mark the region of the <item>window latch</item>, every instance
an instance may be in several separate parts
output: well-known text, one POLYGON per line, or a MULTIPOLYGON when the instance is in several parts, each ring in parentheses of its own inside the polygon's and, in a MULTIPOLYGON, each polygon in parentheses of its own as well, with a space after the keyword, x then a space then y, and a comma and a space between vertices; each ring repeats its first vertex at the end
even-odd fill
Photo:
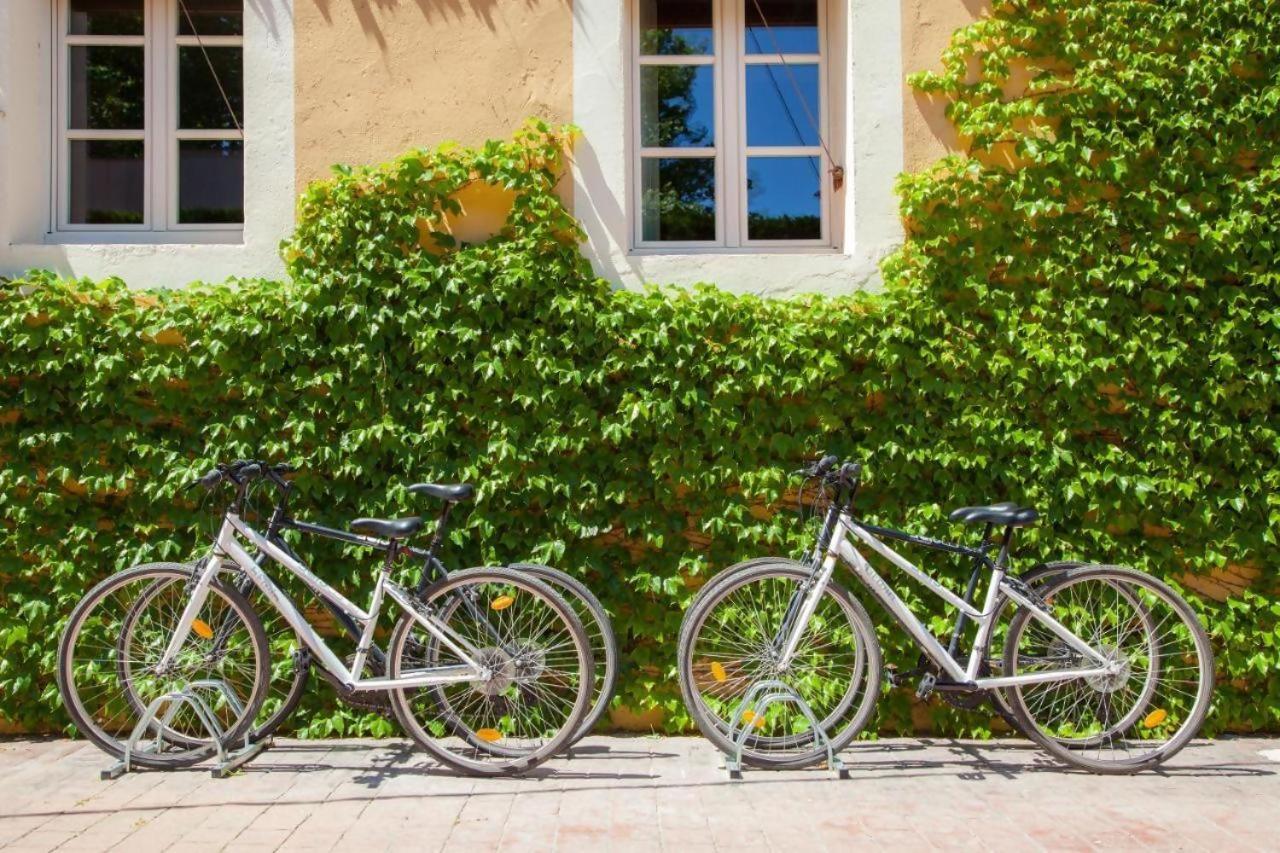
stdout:
POLYGON ((843 188, 845 179, 845 170, 843 166, 838 165, 834 165, 830 171, 832 179, 833 189, 838 192, 843 188))

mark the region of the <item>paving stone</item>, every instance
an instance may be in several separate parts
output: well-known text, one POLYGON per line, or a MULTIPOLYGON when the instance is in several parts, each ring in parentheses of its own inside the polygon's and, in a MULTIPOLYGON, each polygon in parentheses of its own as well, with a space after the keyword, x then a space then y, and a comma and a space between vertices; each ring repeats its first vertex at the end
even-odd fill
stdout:
POLYGON ((1255 737, 1198 742, 1161 770, 1128 777, 1100 777, 1064 769, 1022 741, 891 740, 859 743, 844 753, 853 778, 842 782, 827 771, 747 771, 742 782, 730 782, 716 748, 699 738, 592 737, 572 757, 551 762, 525 778, 472 779, 440 768, 405 741, 283 741, 231 779, 211 779, 205 767, 168 773, 147 770, 105 783, 96 774, 111 761, 84 742, 50 739, 0 741, 0 773, 6 773, 5 796, 0 796, 0 845, 7 850, 146 850, 197 849, 371 850, 656 851, 846 850, 852 848, 994 850, 1280 850, 1273 816, 1280 797, 1280 742, 1255 737))

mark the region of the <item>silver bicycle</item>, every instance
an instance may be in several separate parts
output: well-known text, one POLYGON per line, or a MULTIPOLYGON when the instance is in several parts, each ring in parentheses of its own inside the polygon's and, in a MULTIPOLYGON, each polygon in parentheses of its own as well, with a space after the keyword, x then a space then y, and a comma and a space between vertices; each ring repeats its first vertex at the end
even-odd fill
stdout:
POLYGON ((745 734, 742 758, 757 767, 799 767, 825 761, 827 740, 838 751, 867 725, 880 689, 881 655, 873 626, 864 608, 833 577, 838 563, 846 566, 922 650, 918 697, 938 692, 962 700, 991 696, 1039 746, 1064 762, 1099 773, 1129 773, 1156 766, 1178 752, 1198 731, 1209 708, 1213 685, 1213 656, 1206 633, 1188 604, 1164 583, 1141 572, 1118 566, 1062 564, 1032 585, 1009 572, 1014 531, 1036 521, 1036 511, 1010 504, 962 508, 951 514, 954 521, 987 525, 982 543, 976 549, 862 522, 851 513, 862 467, 827 457, 806 471, 834 495, 810 561, 760 560, 732 569, 712 581, 685 617, 678 651, 680 683, 687 706, 703 734, 729 754, 736 750, 735 734, 745 734), (889 562, 959 613, 949 641, 939 640, 869 562, 858 546, 889 562), (884 542, 888 539, 971 558, 976 567, 964 597, 946 588, 884 542), (782 701, 759 713, 743 709, 743 696, 765 681, 780 681, 805 703, 825 737, 815 737, 810 715, 782 701), (975 602, 979 569, 989 571, 989 582, 980 604, 975 602), (975 626, 967 656, 959 648, 967 624, 975 626), (1004 530, 998 544, 991 536, 993 529, 1004 530))
MULTIPOLYGON (((590 707, 594 666, 586 630, 571 608, 543 581, 503 567, 458 571, 409 591, 389 578, 405 547, 404 540, 422 528, 421 518, 355 520, 350 528, 364 543, 386 553, 367 608, 359 607, 314 574, 303 562, 251 527, 242 516, 246 489, 266 472, 257 464, 238 468, 233 476, 224 465, 199 480, 210 489, 233 477, 237 495, 227 510, 209 557, 195 565, 147 563, 100 582, 74 609, 59 647, 58 682, 65 706, 78 729, 107 752, 119 757, 140 705, 191 684, 219 683, 209 706, 228 744, 249 733, 270 683, 271 652, 259 617, 227 575, 241 572, 290 626, 317 664, 348 692, 387 692, 395 715, 408 734, 439 761, 466 773, 487 775, 525 772, 567 746, 590 707), (360 629, 358 646, 350 665, 334 652, 264 569, 266 562, 280 565, 334 609, 347 615, 360 629), (364 674, 384 601, 389 600, 400 612, 386 644, 384 675, 364 674), (249 549, 267 557, 257 562, 249 549)), ((155 724, 157 750, 132 755, 133 764, 152 767, 184 766, 203 760, 217 749, 193 709, 179 709, 155 724)))

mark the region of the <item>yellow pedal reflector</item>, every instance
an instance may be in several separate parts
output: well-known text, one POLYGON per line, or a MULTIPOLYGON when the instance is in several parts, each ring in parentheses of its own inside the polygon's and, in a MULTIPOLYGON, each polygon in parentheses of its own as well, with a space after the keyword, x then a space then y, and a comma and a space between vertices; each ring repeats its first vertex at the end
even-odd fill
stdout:
POLYGON ((213 630, 209 624, 199 618, 195 618, 191 625, 192 630, 199 636, 204 639, 211 639, 214 635, 213 630))
POLYGON ((718 682, 723 682, 727 680, 727 674, 723 665, 719 661, 710 663, 710 672, 713 678, 718 682))
POLYGON ((493 600, 490 605, 491 609, 495 611, 501 611, 510 607, 514 602, 514 598, 509 595, 503 595, 493 600))
POLYGON ((1167 719, 1168 715, 1167 711, 1163 709, 1156 709, 1150 713, 1143 719, 1142 724, 1145 728, 1151 729, 1161 724, 1167 719))
POLYGON ((476 733, 479 738, 487 742, 493 743, 502 739, 503 735, 499 730, 491 728, 480 728, 476 733))

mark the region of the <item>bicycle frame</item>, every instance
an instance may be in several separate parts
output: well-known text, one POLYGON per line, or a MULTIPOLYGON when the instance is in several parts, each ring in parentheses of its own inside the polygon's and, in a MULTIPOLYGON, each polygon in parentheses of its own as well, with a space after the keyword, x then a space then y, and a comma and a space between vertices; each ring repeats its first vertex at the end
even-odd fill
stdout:
POLYGON ((981 551, 856 522, 846 511, 840 513, 817 568, 813 582, 806 592, 785 637, 778 666, 788 666, 839 560, 845 564, 909 633, 924 653, 958 686, 976 689, 991 689, 1114 674, 1116 665, 1056 620, 1005 576, 1008 552, 1008 537, 999 557, 994 563, 981 551), (1000 594, 1029 609, 1031 616, 1096 666, 998 677, 978 677, 995 625, 1000 594), (859 541, 909 575, 977 625, 977 635, 968 661, 962 664, 928 631, 907 605, 850 541, 859 541), (876 533, 938 550, 968 555, 987 563, 992 573, 982 610, 940 584, 876 537, 876 533))
MULTIPOLYGON (((236 564, 253 582, 290 625, 319 662, 349 690, 379 690, 411 688, 481 680, 489 676, 487 669, 476 662, 479 653, 472 644, 419 608, 413 595, 388 579, 392 552, 377 578, 368 610, 362 610, 270 539, 249 527, 236 512, 227 511, 213 550, 193 584, 191 596, 179 620, 178 627, 158 665, 166 669, 187 640, 193 622, 208 595, 209 587, 226 557, 236 564), (423 628, 462 660, 462 664, 415 670, 393 677, 361 677, 373 638, 384 597, 389 597, 401 609, 414 618, 423 628), (348 615, 361 629, 357 650, 350 669, 327 645, 284 592, 271 579, 237 539, 242 537, 273 561, 284 567, 326 602, 348 615)), ((348 534, 353 541, 384 549, 390 546, 378 540, 348 534)))

